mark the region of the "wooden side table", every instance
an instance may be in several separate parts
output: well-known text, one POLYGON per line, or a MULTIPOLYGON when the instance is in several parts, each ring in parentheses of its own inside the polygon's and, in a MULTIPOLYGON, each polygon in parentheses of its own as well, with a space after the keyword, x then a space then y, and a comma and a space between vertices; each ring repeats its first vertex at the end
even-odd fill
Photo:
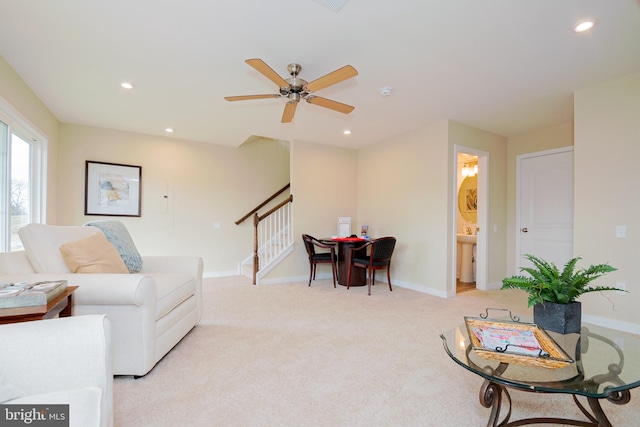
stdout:
POLYGON ((73 315, 73 292, 79 287, 75 286, 68 286, 64 292, 48 303, 46 307, 38 306, 31 306, 8 308, 0 309, 0 324, 4 324, 22 322, 37 320, 49 319, 54 318, 57 314, 60 317, 68 317, 73 315))

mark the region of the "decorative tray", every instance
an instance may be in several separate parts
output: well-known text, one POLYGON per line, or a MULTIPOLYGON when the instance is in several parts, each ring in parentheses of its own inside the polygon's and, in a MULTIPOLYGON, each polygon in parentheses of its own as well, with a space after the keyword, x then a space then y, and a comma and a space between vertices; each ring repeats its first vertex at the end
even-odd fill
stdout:
POLYGON ((574 362, 558 344, 541 328, 536 324, 504 320, 494 320, 485 318, 465 317, 465 323, 471 342, 473 352, 480 357, 501 362, 555 369, 565 367, 574 362))

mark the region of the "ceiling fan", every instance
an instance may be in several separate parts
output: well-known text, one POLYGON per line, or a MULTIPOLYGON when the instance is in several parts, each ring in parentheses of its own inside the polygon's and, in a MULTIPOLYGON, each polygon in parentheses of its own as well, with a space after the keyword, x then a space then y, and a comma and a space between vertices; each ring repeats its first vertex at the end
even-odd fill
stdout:
POLYGON ((302 67, 298 64, 292 63, 287 67, 291 77, 285 80, 261 59, 249 59, 245 62, 279 86, 279 94, 271 94, 234 96, 224 97, 228 101, 238 101, 271 98, 288 98, 281 120, 282 123, 292 123, 298 102, 303 99, 310 103, 346 114, 354 110, 353 106, 313 95, 314 92, 343 81, 358 75, 357 71, 354 67, 347 65, 313 81, 308 82, 298 77, 302 67))

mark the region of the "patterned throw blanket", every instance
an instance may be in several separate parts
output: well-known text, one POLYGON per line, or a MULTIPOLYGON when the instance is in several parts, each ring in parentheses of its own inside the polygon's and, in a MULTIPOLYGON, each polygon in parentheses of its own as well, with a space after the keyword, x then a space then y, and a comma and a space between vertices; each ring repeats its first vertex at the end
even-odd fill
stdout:
POLYGON ((114 245, 131 274, 141 270, 143 263, 142 258, 135 245, 128 231, 123 223, 117 220, 102 220, 85 223, 84 226, 93 226, 99 228, 110 242, 114 245))

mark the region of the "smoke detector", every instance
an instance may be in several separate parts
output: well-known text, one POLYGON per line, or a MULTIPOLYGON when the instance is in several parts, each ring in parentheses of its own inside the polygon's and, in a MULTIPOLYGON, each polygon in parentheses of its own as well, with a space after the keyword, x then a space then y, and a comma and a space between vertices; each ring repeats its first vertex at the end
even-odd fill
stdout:
POLYGON ((314 0, 318 3, 337 13, 347 2, 349 0, 314 0))
POLYGON ((387 86, 380 88, 380 95, 385 97, 390 95, 392 91, 392 88, 387 86))

